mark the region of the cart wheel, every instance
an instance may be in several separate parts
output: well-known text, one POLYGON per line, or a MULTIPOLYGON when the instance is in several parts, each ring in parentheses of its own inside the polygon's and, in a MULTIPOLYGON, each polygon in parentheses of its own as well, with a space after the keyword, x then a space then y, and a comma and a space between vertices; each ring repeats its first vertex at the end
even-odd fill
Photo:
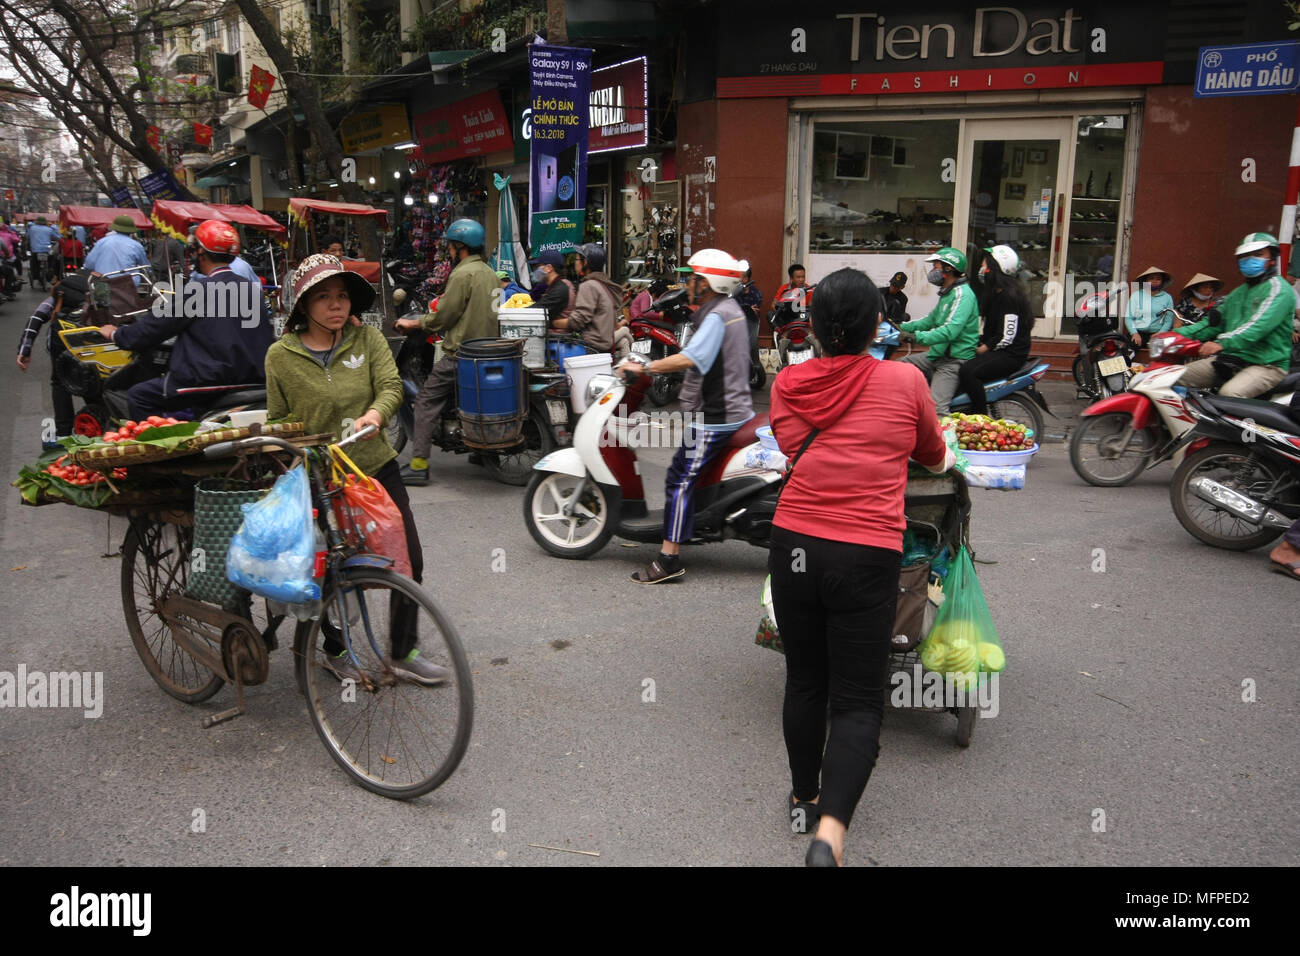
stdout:
POLYGON ((972 706, 957 707, 957 717, 958 721, 956 739, 958 745, 964 748, 970 746, 973 729, 978 715, 977 708, 972 706))

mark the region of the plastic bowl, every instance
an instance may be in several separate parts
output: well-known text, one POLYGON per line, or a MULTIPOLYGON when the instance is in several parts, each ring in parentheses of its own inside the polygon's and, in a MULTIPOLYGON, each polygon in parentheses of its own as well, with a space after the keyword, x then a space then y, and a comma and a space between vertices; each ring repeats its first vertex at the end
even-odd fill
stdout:
POLYGON ((998 452, 965 450, 961 452, 970 463, 978 465, 997 466, 1009 466, 1026 464, 1039 449, 1039 445, 1035 443, 1032 447, 1024 451, 998 452))
POLYGON ((777 442, 773 434, 770 426, 763 426, 756 429, 755 432, 763 448, 774 451, 780 450, 777 442))

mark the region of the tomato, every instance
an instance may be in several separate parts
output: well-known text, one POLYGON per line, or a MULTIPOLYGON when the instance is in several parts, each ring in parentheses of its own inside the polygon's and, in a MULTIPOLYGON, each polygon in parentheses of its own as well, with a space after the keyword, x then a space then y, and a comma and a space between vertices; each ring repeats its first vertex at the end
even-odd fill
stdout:
POLYGON ((120 436, 118 432, 114 431, 115 432, 109 432, 104 435, 104 440, 108 442, 117 442, 120 436))
POLYGON ((147 422, 152 425, 160 425, 164 423, 164 419, 161 417, 156 415, 152 415, 147 418, 147 422))

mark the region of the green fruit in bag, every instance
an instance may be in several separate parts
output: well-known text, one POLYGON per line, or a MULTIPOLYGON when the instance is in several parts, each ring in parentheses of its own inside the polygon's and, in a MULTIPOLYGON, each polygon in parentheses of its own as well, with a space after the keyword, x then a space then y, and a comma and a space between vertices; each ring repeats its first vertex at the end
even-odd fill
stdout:
POLYGON ((945 672, 973 672, 978 670, 978 655, 975 642, 966 637, 958 637, 951 640, 948 645, 948 653, 945 660, 945 672))
POLYGON ((1005 667, 1005 654, 999 645, 989 642, 980 642, 979 647, 979 656, 981 661, 982 669, 987 672, 1001 672, 1005 667))
POLYGON ((933 671, 943 671, 947 653, 947 646, 931 637, 921 651, 921 663, 926 670, 933 671))

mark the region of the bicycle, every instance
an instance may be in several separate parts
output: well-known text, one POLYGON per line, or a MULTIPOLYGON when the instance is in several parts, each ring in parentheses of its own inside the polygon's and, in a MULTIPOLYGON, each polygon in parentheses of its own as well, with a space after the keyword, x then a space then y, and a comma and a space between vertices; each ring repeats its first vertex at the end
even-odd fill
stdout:
MULTIPOLYGON (((473 693, 470 666, 454 625, 422 586, 390 569, 391 559, 364 551, 364 533, 333 507, 341 492, 326 479, 330 451, 317 446, 303 448, 279 438, 260 436, 210 446, 203 452, 208 459, 237 455, 247 471, 249 455, 261 455, 267 445, 301 458, 309 474, 314 513, 326 547, 315 557, 321 583, 320 609, 299 619, 294 632, 295 674, 315 728, 334 760, 363 788, 393 799, 411 799, 432 791, 451 777, 467 750, 472 725, 473 693), (448 670, 448 679, 435 687, 418 686, 398 677, 387 660, 393 625, 413 630, 422 657, 448 670), (336 651, 342 646, 351 671, 336 651)), ((232 709, 203 718, 203 727, 210 727, 245 713, 244 687, 264 683, 286 606, 265 602, 264 614, 250 595, 234 612, 185 596, 193 539, 193 512, 163 508, 131 512, 131 525, 122 548, 122 600, 132 641, 152 678, 168 695, 192 705, 211 698, 226 682, 235 684, 238 704, 232 709)), ((372 426, 331 447, 336 448, 374 431, 372 426)))

